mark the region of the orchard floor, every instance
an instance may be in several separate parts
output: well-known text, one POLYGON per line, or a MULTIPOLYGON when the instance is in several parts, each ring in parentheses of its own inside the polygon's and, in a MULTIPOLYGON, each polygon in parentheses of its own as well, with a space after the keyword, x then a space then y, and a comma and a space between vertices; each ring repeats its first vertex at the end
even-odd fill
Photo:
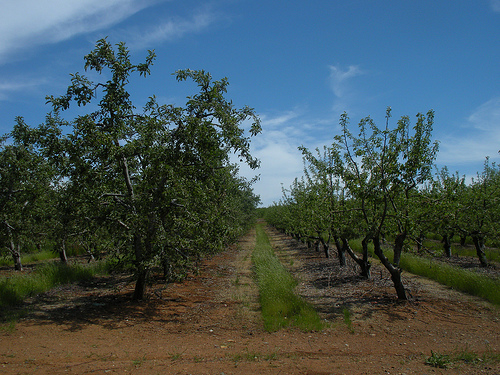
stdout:
POLYGON ((280 258, 299 281, 298 293, 315 306, 329 326, 321 332, 303 332, 291 329, 271 333, 265 332, 260 318, 257 293, 251 274, 251 255, 255 242, 255 232, 251 231, 238 245, 206 261, 202 266, 198 275, 191 275, 182 283, 151 285, 146 302, 131 302, 133 285, 127 277, 100 278, 90 283, 62 287, 27 301, 26 314, 14 327, 0 329, 0 374, 11 374, 301 374, 500 374, 500 315, 498 309, 478 299, 464 295, 424 279, 403 273, 412 300, 405 303, 396 302, 389 276, 374 262, 371 281, 358 280, 352 264, 340 269, 334 259, 327 259, 312 250, 307 250, 291 239, 269 229, 268 234, 280 258), (433 351, 436 355, 465 356, 475 354, 487 360, 475 363, 453 360, 445 370, 424 364, 433 351), (348 311, 353 326, 348 326, 344 319, 344 311, 348 311))

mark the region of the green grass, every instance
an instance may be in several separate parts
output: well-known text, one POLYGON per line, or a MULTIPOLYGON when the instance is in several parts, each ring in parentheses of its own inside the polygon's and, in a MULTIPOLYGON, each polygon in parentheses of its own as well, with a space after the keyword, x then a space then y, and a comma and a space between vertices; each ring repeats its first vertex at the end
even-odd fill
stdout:
MULTIPOLYGON (((401 255, 400 266, 405 271, 421 276, 423 276, 460 291, 468 294, 480 297, 496 305, 500 305, 500 280, 494 279, 488 276, 464 269, 452 266, 432 259, 427 257, 422 257, 405 252, 401 255)), ((355 240, 350 243, 352 248, 357 252, 361 252, 361 240, 355 240)), ((389 249, 384 249, 384 253, 391 262, 393 259, 393 252, 389 249)), ((369 246, 369 251, 373 257, 377 257, 373 253, 373 246, 369 246)))
MULTIPOLYGON (((462 257, 466 256, 469 257, 477 258, 476 249, 472 246, 462 246, 457 243, 451 243, 451 249, 452 255, 462 257)), ((444 255, 443 244, 439 241, 424 240, 423 245, 426 248, 432 251, 437 255, 444 255)), ((498 248, 487 247, 485 250, 485 254, 488 261, 500 262, 500 251, 498 248)))
POLYGON ((275 331, 285 327, 292 326, 298 327, 306 331, 319 330, 323 329, 323 324, 313 307, 304 301, 298 296, 294 292, 297 283, 289 272, 284 267, 276 256, 271 246, 262 224, 256 226, 257 235, 256 246, 252 256, 252 261, 259 289, 259 297, 265 329, 269 331, 275 331))
POLYGON ((47 291, 59 285, 91 278, 97 274, 105 273, 105 263, 95 263, 87 265, 81 265, 77 264, 71 265, 66 265, 59 262, 52 262, 40 266, 33 272, 29 274, 19 273, 7 278, 0 279, 0 307, 17 305, 22 302, 25 298, 47 291))
POLYGON ((354 334, 354 329, 352 325, 351 314, 349 310, 350 309, 344 308, 343 310, 344 322, 346 325, 348 329, 351 334, 354 334))
POLYGON ((453 288, 460 291, 476 296, 480 297, 496 305, 500 305, 500 280, 496 280, 486 275, 448 265, 440 262, 430 260, 406 253, 402 255, 400 264, 401 268, 411 273, 426 277, 453 288))
POLYGON ((456 350, 450 354, 443 354, 435 352, 431 350, 431 356, 426 359, 425 363, 430 366, 445 369, 450 367, 454 367, 460 363, 465 363, 471 365, 480 365, 482 366, 490 364, 496 364, 500 362, 500 354, 487 350, 484 354, 480 355, 466 347, 462 349, 456 350))
POLYGON ((442 354, 431 351, 431 356, 427 358, 425 363, 430 366, 438 368, 442 368, 446 369, 452 362, 449 355, 445 354, 442 354))
MULTIPOLYGON (((34 253, 23 255, 21 260, 23 265, 25 264, 34 263, 55 258, 59 256, 52 251, 48 250, 45 251, 34 253)), ((11 256, 5 256, 0 258, 0 266, 4 267, 13 266, 13 260, 11 256)))

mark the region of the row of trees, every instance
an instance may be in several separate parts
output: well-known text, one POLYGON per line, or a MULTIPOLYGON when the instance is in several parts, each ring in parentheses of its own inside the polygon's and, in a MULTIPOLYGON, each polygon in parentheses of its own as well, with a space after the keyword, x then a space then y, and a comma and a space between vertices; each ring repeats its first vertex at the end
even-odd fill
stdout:
POLYGON ((386 123, 384 128, 379 128, 370 117, 362 119, 358 126, 358 135, 353 134, 349 126, 349 118, 345 112, 340 118, 341 134, 334 137, 333 144, 313 152, 301 146, 304 162, 304 177, 296 179, 290 188, 284 191, 282 200, 267 210, 267 219, 270 224, 305 241, 322 243, 327 257, 329 242, 335 243, 340 264, 345 265, 346 252, 359 264, 361 277, 370 278, 370 265, 367 244, 372 243, 374 252, 391 275, 398 298, 405 301, 407 296, 401 277, 400 259, 404 248, 413 242, 419 249, 426 234, 437 234, 442 236, 447 256, 451 256, 450 240, 456 234, 473 239, 479 260, 483 266, 487 265, 484 249, 485 238, 498 236, 496 225, 500 217, 499 202, 500 170, 486 159, 483 172, 468 185, 458 174, 450 174, 445 167, 433 177, 434 163, 438 150, 438 143, 431 140, 434 117, 433 111, 417 115, 416 125, 411 126, 409 116, 402 117, 394 128, 390 128, 391 108, 386 110, 386 123), (362 251, 359 255, 351 249, 348 241, 361 238, 362 251), (394 257, 390 262, 382 243, 391 240, 394 257))
POLYGON ((133 264, 137 278, 134 299, 143 299, 148 273, 153 265, 161 264, 166 272, 179 265, 220 249, 238 236, 246 225, 259 201, 251 189, 252 182, 239 177, 237 166, 230 162, 231 155, 235 154, 252 168, 257 168, 259 163, 249 152, 250 137, 260 133, 260 120, 249 106, 237 110, 225 97, 228 83, 226 79, 215 81, 204 71, 181 70, 174 73, 178 81, 193 80, 200 91, 188 98, 185 107, 158 104, 154 96, 150 97, 142 111, 137 111, 132 102, 127 86, 132 75, 148 76, 155 57, 151 50, 144 63, 132 64, 128 50, 124 43, 113 46, 104 39, 97 42, 94 50, 85 57, 85 70, 96 71, 108 81, 95 83, 79 73, 71 75, 71 83, 64 95, 46 97, 53 110, 39 127, 29 127, 21 117, 17 118, 13 131, 0 140, 0 246, 12 255, 17 269, 21 269, 21 250, 27 246, 51 244, 65 262, 67 243, 77 243, 91 254, 104 252, 120 262, 133 264), (60 114, 74 104, 95 109, 70 121, 63 119, 60 114), (251 123, 248 137, 242 127, 251 123))

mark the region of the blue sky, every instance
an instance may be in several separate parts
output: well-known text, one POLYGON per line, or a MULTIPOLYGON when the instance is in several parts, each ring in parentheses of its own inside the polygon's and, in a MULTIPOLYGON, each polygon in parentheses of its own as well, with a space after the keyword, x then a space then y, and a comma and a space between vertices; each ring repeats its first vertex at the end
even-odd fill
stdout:
POLYGON ((133 61, 142 63, 148 49, 155 49, 157 56, 150 78, 132 81, 131 89, 138 108, 154 93, 161 102, 184 105, 186 96, 194 93, 195 87, 188 83, 177 83, 171 74, 178 69, 205 69, 217 79, 227 76, 230 84, 228 94, 238 108, 247 105, 254 108, 262 119, 263 133, 253 139, 253 154, 261 159, 262 168, 255 172, 242 167, 241 174, 250 177, 258 173, 261 177, 254 187, 266 206, 281 198, 281 186, 288 187, 294 178, 302 175, 302 159, 297 147, 303 145, 311 149, 331 143, 332 137, 339 132, 338 120, 341 113, 347 110, 353 126, 370 114, 379 125, 383 125, 386 106, 392 106, 394 124, 401 115, 409 115, 413 122, 417 113, 435 109, 434 138, 440 141, 439 165, 469 176, 481 171, 485 156, 499 162, 500 140, 500 0, 352 0, 348 1, 320 0, 301 1, 253 0, 105 0, 0 0, 0 133, 6 133, 12 128, 16 116, 23 116, 28 124, 35 126, 44 121, 44 115, 51 110, 45 103, 45 95, 62 95, 69 83, 70 73, 83 72, 83 56, 92 50, 97 40, 106 36, 113 44, 123 40, 130 47, 133 61))

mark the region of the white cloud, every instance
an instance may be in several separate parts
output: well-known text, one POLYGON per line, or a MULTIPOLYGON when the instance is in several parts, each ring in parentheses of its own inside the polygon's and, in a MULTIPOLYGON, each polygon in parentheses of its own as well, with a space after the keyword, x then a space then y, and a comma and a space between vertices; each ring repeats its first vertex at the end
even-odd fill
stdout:
POLYGON ((282 195, 281 190, 281 186, 288 188, 295 178, 302 175, 303 166, 301 153, 297 148, 298 144, 286 136, 286 134, 280 131, 265 131, 253 140, 252 155, 258 158, 261 162, 261 167, 257 170, 252 170, 247 167, 241 167, 240 174, 248 179, 258 174, 260 175, 260 180, 255 183, 254 188, 255 193, 260 196, 264 206, 268 206, 275 202, 279 201, 282 195))
POLYGON ((330 82, 331 88, 335 96, 335 100, 333 105, 333 109, 338 115, 345 111, 351 112, 350 103, 355 102, 354 97, 355 93, 352 87, 351 79, 359 76, 365 74, 365 72, 361 70, 359 66, 351 65, 346 69, 342 69, 341 67, 331 65, 333 66, 329 66, 330 70, 330 82))
POLYGON ((324 122, 306 119, 296 110, 292 110, 270 116, 266 115, 261 116, 263 132, 251 140, 251 153, 261 161, 261 167, 257 170, 252 170, 242 165, 239 173, 249 180, 259 173, 261 179, 253 186, 256 194, 260 196, 264 206, 268 206, 282 198, 282 187, 288 189, 296 177, 300 178, 303 174, 303 167, 302 154, 297 148, 302 145, 312 150, 327 143, 320 140, 316 130, 324 126, 324 122))
POLYGON ((441 140, 440 149, 438 156, 438 163, 442 165, 456 165, 466 163, 471 163, 479 165, 480 169, 486 156, 493 158, 498 158, 498 152, 500 148, 500 97, 496 97, 488 101, 480 106, 469 116, 460 130, 461 136, 450 134, 441 140))
POLYGON ((95 31, 117 23, 156 2, 152 0, 69 0, 17 0, 15 1, 3 1, 0 16, 0 62, 4 61, 12 52, 43 44, 54 43, 65 40, 79 34, 95 31))
POLYGON ((500 97, 492 99, 478 107, 468 118, 468 122, 470 123, 473 128, 478 129, 484 131, 496 132, 500 132, 500 97))
POLYGON ((270 117, 265 115, 261 116, 261 121, 263 125, 263 127, 267 128, 270 127, 274 127, 285 124, 298 117, 300 115, 295 111, 288 111, 275 117, 270 117))
POLYGON ((41 85, 46 83, 46 79, 36 79, 31 81, 19 79, 14 80, 16 81, 4 81, 0 82, 0 100, 4 100, 8 98, 11 93, 16 92, 30 90, 35 88, 41 85))
POLYGON ((334 93, 336 97, 340 98, 344 96, 348 88, 347 81, 351 78, 364 74, 364 73, 358 66, 350 65, 346 71, 341 68, 336 66, 330 66, 330 74, 331 86, 334 93))
POLYGON ((215 14, 208 10, 196 12, 190 19, 185 19, 177 17, 169 19, 153 26, 145 30, 132 30, 126 33, 130 36, 126 39, 130 41, 126 44, 132 48, 139 47, 143 48, 156 45, 161 42, 180 38, 189 33, 195 33, 205 29, 215 22, 216 18, 215 14))
POLYGON ((500 12, 500 0, 490 0, 490 4, 493 11, 496 12, 500 12))

